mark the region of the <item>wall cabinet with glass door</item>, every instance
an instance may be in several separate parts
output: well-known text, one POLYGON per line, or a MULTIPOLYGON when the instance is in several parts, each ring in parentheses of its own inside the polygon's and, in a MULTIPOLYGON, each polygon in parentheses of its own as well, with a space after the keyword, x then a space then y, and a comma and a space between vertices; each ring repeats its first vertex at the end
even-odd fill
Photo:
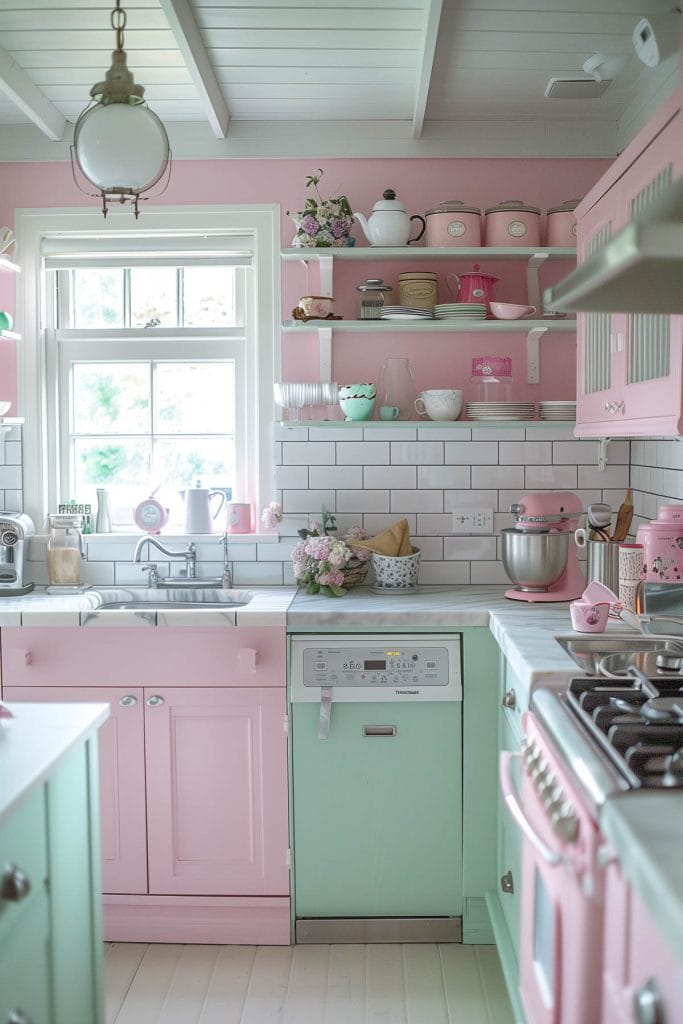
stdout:
MULTIPOLYGON (((682 417, 683 317, 658 314, 589 313, 579 315, 577 325, 577 436, 642 436, 680 433, 682 417)), ((606 176, 604 193, 596 186, 594 203, 585 211, 578 207, 578 253, 580 262, 597 252, 633 217, 642 213, 683 171, 682 121, 679 100, 673 99, 662 108, 638 137, 617 160, 606 176)))
MULTIPOLYGON (((335 295, 334 265, 353 263, 361 275, 378 275, 384 264, 404 263, 405 267, 438 265, 445 260, 458 270, 469 269, 476 263, 484 268, 491 264, 515 265, 515 272, 524 267, 526 280, 519 283, 517 299, 542 310, 539 274, 549 262, 568 261, 568 270, 576 255, 574 249, 542 247, 417 248, 407 247, 393 248, 369 247, 309 250, 291 248, 281 251, 284 263, 300 262, 306 265, 308 287, 318 289, 320 295, 335 295), (320 274, 314 285, 309 282, 308 271, 316 267, 320 274)), ((320 380, 332 379, 332 340, 337 336, 361 333, 368 336, 418 334, 422 337, 447 332, 462 341, 481 335, 501 335, 513 338, 527 337, 526 358, 526 376, 529 383, 536 383, 539 370, 538 340, 546 334, 575 334, 575 321, 542 317, 542 313, 526 320, 429 320, 411 321, 357 319, 359 295, 354 292, 353 297, 347 296, 346 309, 354 304, 354 316, 336 320, 282 321, 283 340, 317 332, 319 345, 320 380)), ((387 304, 398 304, 397 290, 385 300, 387 304)), ((444 296, 443 291, 438 301, 457 301, 454 295, 444 296)), ((346 294, 352 286, 344 278, 343 289, 346 294)), ((338 315, 342 304, 338 300, 335 310, 338 315)))
POLYGON ((100 781, 105 937, 117 941, 289 943, 288 818, 284 631, 273 627, 220 629, 98 628, 3 629, 2 661, 4 698, 16 701, 109 701, 112 715, 101 731, 100 781))

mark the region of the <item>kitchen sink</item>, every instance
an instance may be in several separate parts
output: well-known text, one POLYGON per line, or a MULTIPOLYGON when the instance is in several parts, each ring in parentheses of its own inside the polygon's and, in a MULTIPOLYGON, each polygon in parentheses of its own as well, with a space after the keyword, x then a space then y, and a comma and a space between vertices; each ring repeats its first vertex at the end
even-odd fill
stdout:
POLYGON ((679 639, 659 636, 645 636, 638 633, 607 636, 602 634, 589 636, 559 636, 554 638, 582 670, 590 674, 599 673, 601 660, 611 655, 646 654, 668 654, 683 658, 683 637, 679 639))
POLYGON ((85 592, 97 599, 96 609, 120 609, 153 611, 183 608, 198 608, 229 609, 247 606, 253 597, 253 593, 247 590, 192 586, 175 588, 121 587, 103 587, 91 587, 85 592))

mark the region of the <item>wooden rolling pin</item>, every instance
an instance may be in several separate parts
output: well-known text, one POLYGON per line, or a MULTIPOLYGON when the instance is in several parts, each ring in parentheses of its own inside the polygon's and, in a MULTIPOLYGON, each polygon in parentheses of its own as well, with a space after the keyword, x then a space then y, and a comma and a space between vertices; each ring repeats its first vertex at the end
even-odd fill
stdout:
POLYGON ((624 542, 628 535, 633 516, 632 489, 629 487, 626 492, 625 498, 618 511, 616 522, 612 536, 613 542, 624 542))

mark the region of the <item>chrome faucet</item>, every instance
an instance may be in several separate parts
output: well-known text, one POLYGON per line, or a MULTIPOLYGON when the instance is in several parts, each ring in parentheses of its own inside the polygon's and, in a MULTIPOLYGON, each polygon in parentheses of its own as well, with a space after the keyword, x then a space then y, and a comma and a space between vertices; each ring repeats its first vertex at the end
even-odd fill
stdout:
MULTIPOLYGON (((168 549, 152 536, 145 536, 138 541, 134 551, 133 562, 138 564, 141 560, 141 554, 145 544, 149 544, 155 547, 163 554, 172 559, 184 559, 186 566, 185 574, 187 579, 194 579, 196 575, 196 545, 192 542, 188 543, 187 547, 182 551, 168 549)), ((158 585, 158 574, 150 569, 149 586, 158 585)), ((149 569, 145 565, 145 570, 149 569)))
POLYGON ((230 589, 232 586, 232 578, 228 558, 228 535, 226 531, 219 539, 219 544, 223 545, 223 570, 221 580, 221 585, 223 589, 230 589))

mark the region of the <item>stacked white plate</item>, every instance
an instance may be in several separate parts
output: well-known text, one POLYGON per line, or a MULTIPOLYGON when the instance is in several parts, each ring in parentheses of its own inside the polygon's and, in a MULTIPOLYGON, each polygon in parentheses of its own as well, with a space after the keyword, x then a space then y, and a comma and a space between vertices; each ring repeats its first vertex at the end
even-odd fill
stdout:
POLYGON ((539 408, 540 418, 544 420, 576 420, 576 401, 545 401, 539 403, 539 408))
POLYGON ((380 315, 380 319, 393 320, 411 320, 434 319, 434 315, 431 310, 417 307, 402 306, 384 305, 380 315))
POLYGON ((443 304, 436 304, 434 308, 434 314, 437 319, 470 319, 481 320, 486 318, 487 308, 485 304, 475 303, 445 303, 443 304))
POLYGON ((535 404, 523 402, 492 402, 471 402, 467 404, 467 418, 473 420, 491 420, 506 421, 529 420, 534 418, 535 412, 535 404))

